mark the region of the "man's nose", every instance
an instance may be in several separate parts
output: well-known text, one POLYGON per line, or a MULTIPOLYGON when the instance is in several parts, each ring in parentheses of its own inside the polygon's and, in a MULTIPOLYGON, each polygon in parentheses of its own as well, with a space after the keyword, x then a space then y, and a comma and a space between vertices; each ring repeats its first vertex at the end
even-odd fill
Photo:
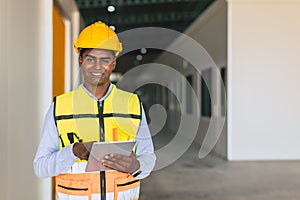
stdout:
POLYGON ((99 69, 103 67, 101 61, 102 60, 96 60, 95 66, 98 70, 99 69))

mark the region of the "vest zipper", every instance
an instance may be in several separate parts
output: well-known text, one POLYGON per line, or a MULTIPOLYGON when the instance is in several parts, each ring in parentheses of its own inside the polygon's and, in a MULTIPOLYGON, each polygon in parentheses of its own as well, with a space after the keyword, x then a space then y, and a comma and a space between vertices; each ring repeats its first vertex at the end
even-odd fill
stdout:
POLYGON ((104 142, 105 141, 104 130, 104 126, 103 111, 103 106, 104 102, 100 101, 98 101, 98 105, 99 119, 99 129, 100 127, 99 134, 100 142, 104 142))
MULTIPOLYGON (((105 141, 104 130, 104 126, 103 111, 103 107, 104 101, 97 101, 98 103, 99 122, 99 138, 100 142, 104 142, 105 141)), ((105 171, 100 171, 100 190, 101 200, 106 200, 106 178, 105 171)))

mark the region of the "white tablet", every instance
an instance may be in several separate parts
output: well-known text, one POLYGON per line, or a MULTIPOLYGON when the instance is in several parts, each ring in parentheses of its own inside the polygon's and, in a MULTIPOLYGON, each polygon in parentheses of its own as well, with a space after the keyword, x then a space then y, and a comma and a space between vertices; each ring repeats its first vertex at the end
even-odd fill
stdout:
POLYGON ((101 161, 105 155, 113 153, 118 154, 129 156, 131 153, 135 144, 135 141, 119 141, 115 142, 95 142, 92 147, 86 168, 85 172, 104 171, 110 170, 112 169, 106 167, 101 164, 101 161))

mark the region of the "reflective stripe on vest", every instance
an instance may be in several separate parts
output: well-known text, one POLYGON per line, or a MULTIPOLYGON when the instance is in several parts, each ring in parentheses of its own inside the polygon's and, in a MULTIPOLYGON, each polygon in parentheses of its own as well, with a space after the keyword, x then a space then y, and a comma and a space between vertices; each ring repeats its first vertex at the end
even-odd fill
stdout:
MULTIPOLYGON (((77 90, 72 91, 56 97, 54 103, 54 116, 60 140, 60 149, 75 142, 106 141, 106 142, 117 141, 135 140, 141 119, 141 105, 137 95, 123 91, 112 85, 112 91, 102 103, 91 98, 83 89, 80 85, 77 90)), ((68 187, 72 188, 73 180, 78 180, 78 176, 80 177, 90 173, 85 173, 77 174, 78 171, 85 172, 83 168, 78 170, 78 165, 76 170, 67 174, 58 176, 56 185, 58 194, 62 196, 69 195, 74 196, 83 196, 80 194, 87 194, 82 190, 70 190, 66 193, 68 187), (63 176, 64 183, 64 187, 59 187, 60 176, 63 176)), ((101 188, 106 191, 100 193, 103 195, 112 190, 112 186, 110 182, 116 179, 123 182, 129 179, 126 173, 117 172, 103 173, 103 171, 101 177, 98 172, 90 176, 98 176, 98 187, 101 181, 102 183, 101 188)), ((132 190, 139 191, 139 186, 136 184, 131 184, 126 190, 122 190, 122 194, 131 194, 132 190)), ((99 198, 99 190, 88 190, 93 195, 98 194, 99 198)), ((113 191, 118 193, 120 189, 114 188, 113 191)), ((77 160, 78 164, 85 161, 77 160)), ((114 193, 114 200, 118 194, 114 193)), ((134 180, 136 179, 132 176, 128 176, 134 180)), ((88 180, 92 180, 90 177, 88 180)), ((75 169, 76 162, 74 166, 75 169)))

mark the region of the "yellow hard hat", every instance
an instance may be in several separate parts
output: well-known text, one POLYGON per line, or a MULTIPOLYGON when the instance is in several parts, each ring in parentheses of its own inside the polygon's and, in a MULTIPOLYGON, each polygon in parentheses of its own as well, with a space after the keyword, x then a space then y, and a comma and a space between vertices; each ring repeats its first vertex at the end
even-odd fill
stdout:
POLYGON ((103 49, 112 50, 116 52, 116 57, 122 50, 122 44, 120 43, 118 38, 115 32, 104 23, 100 21, 99 21, 84 28, 81 32, 79 36, 75 42, 74 43, 74 48, 76 53, 79 54, 81 48, 96 48, 103 49))

